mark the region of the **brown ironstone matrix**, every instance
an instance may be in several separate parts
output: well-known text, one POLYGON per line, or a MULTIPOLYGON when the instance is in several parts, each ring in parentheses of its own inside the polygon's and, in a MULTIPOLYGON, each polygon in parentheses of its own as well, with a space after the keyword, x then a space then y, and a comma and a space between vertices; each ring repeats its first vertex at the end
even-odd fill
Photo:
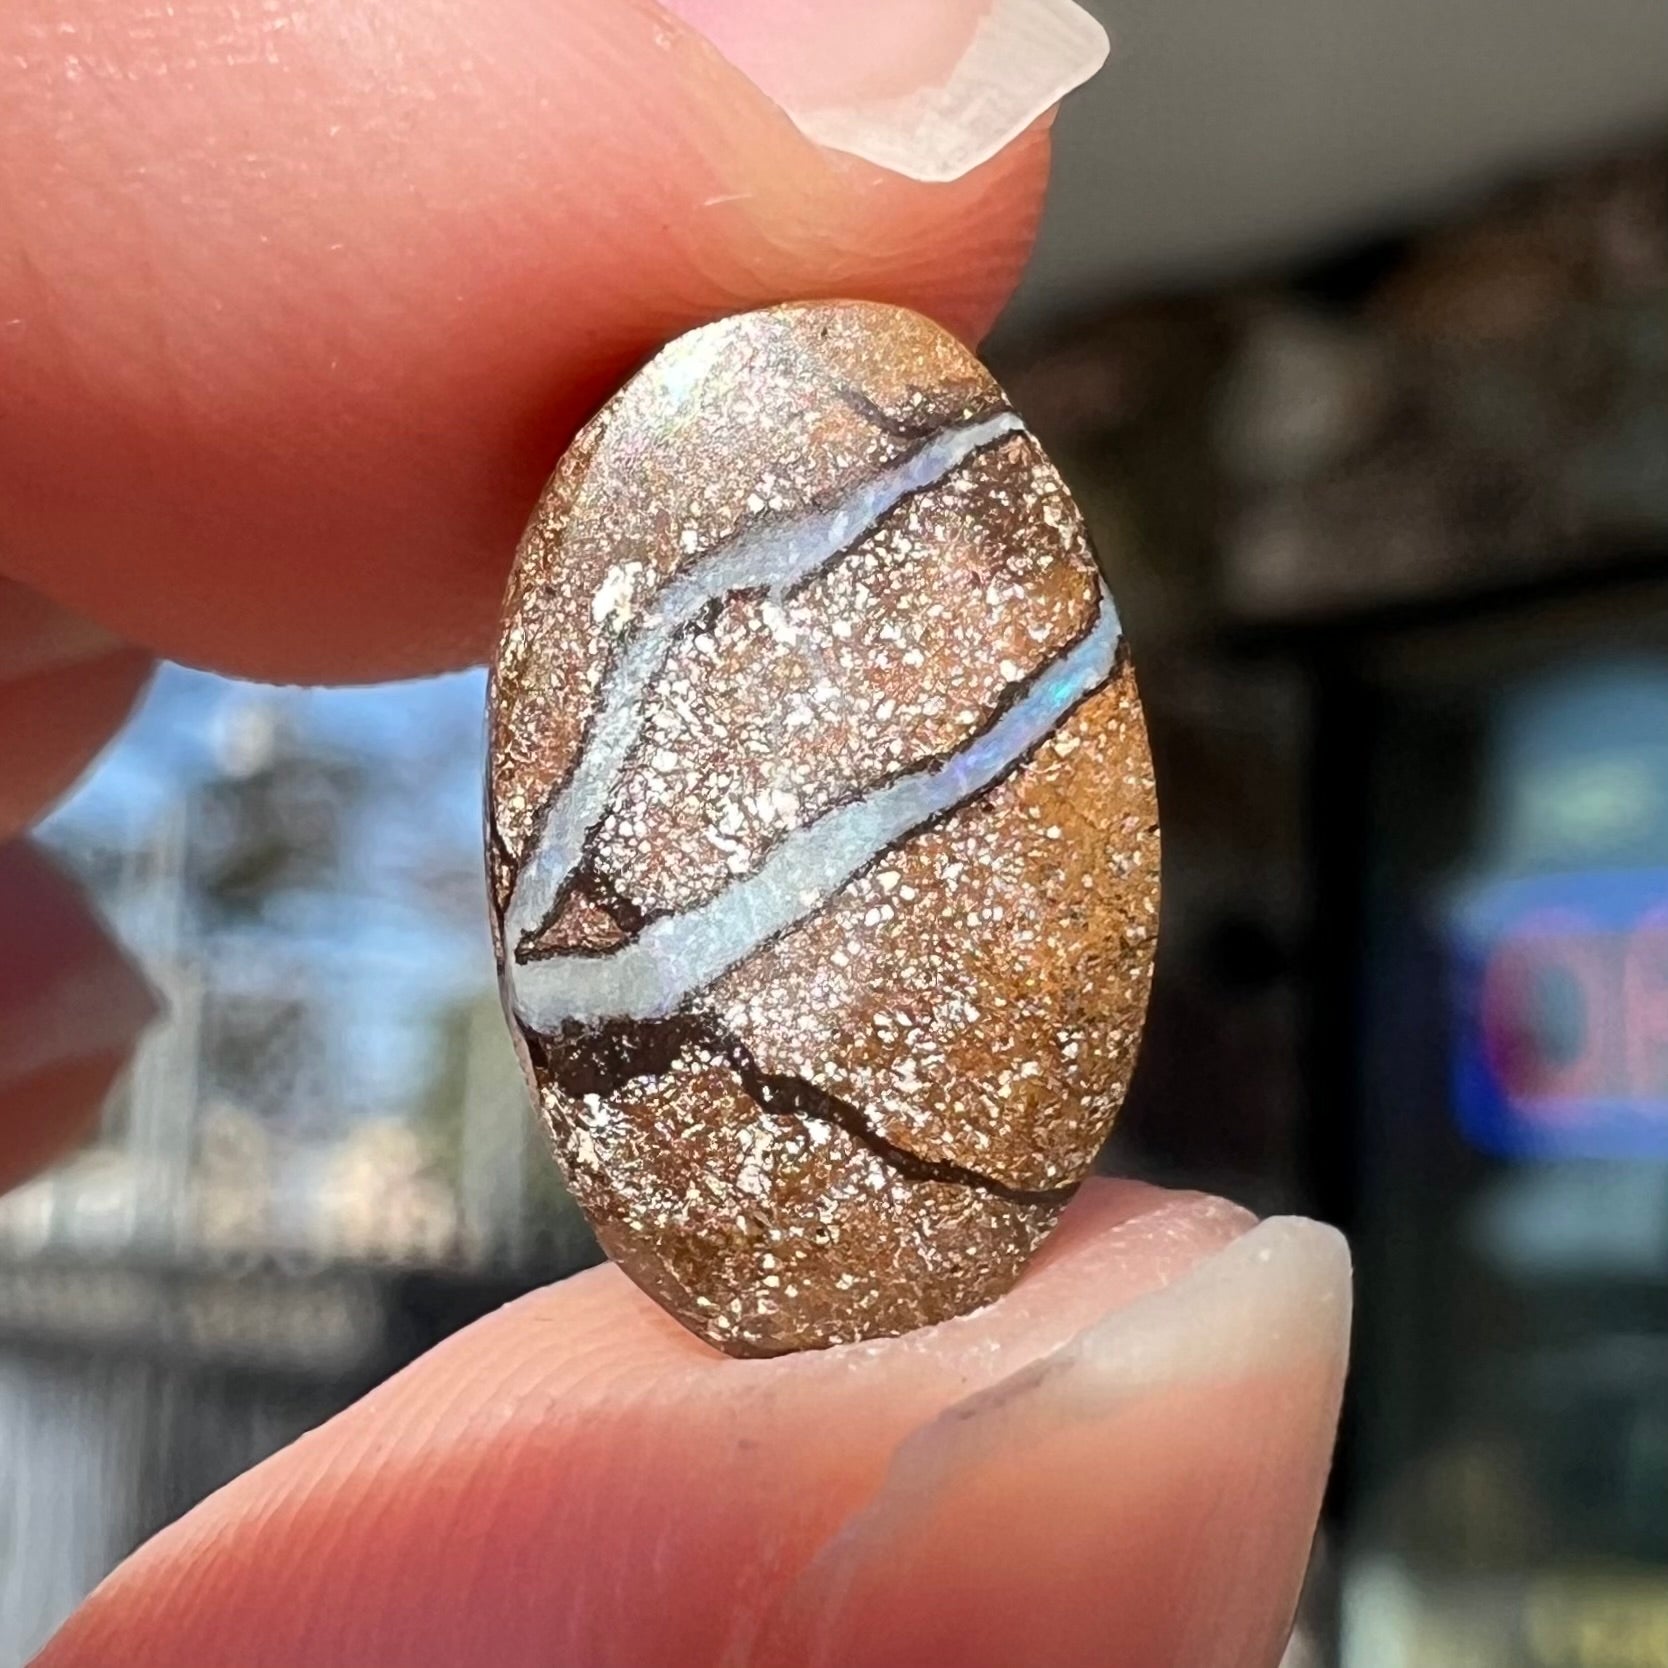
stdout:
POLYGON ((770 1354, 895 1334, 990 1302, 1014 1282, 1101 1146, 1132 1070, 1147 998, 1158 906, 1159 825, 1142 711, 1116 614, 1063 481, 982 365, 923 317, 874 304, 824 303, 778 307, 698 329, 664 349, 578 436, 545 491, 516 559, 492 684, 489 838, 494 923, 511 1026, 568 1182, 610 1255, 687 1327, 731 1354, 770 1354))

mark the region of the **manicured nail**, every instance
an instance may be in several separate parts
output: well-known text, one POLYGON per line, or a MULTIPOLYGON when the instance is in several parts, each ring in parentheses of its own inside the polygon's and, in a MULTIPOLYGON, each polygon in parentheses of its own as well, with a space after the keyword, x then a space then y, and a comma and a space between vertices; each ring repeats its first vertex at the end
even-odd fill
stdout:
POLYGON ((1281 1217, 1264 1220, 1177 1280, 1108 1314, 1065 1345, 959 1404, 916 1434, 897 1456, 892 1482, 902 1495, 915 1500, 963 1464, 976 1464, 1009 1447, 1014 1434, 1036 1427, 1097 1420, 1143 1399, 1189 1386, 1229 1385, 1280 1377, 1316 1364, 1334 1388, 1340 1386, 1352 1311, 1351 1262, 1347 1243, 1336 1229, 1304 1218, 1281 1217))
POLYGON ((1348 1338, 1352 1306, 1351 1261, 1347 1242, 1336 1229, 1299 1216, 1267 1219, 1167 1287, 1101 1321, 1064 1350, 1052 1369, 1038 1368, 1039 1381, 1052 1381, 1056 1390, 1105 1405, 1108 1399, 1185 1382, 1214 1383, 1248 1379, 1288 1369, 1308 1356, 1341 1365, 1348 1338))
POLYGON ((1297 1218, 1264 1222, 1168 1285, 1113 1310, 1066 1345, 948 1408, 902 1443, 878 1489, 805 1568, 780 1617, 781 1659, 816 1668, 857 1660, 884 1668, 916 1661, 1046 1661, 1061 1668, 1185 1661, 1189 1668, 1248 1668, 1277 1661, 1288 1634, 1322 1494, 1342 1385, 1350 1312, 1349 1252, 1336 1231, 1297 1218))
POLYGON ((667 8, 695 28, 786 112, 811 140, 913 178, 936 182, 956 179, 991 157, 1100 68, 1110 51, 1106 31, 1073 0, 662 0, 667 8))

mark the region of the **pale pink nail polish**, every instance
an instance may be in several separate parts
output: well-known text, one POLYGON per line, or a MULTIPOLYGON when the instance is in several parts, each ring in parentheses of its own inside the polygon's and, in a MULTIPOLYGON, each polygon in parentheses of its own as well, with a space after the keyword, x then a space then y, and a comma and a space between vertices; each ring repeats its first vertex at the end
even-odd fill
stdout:
POLYGON ((1109 43, 1103 27, 1074 0, 663 0, 663 5, 700 33, 787 113, 808 138, 910 177, 933 182, 956 179, 995 154, 1070 91, 1091 77, 1108 57, 1109 43))

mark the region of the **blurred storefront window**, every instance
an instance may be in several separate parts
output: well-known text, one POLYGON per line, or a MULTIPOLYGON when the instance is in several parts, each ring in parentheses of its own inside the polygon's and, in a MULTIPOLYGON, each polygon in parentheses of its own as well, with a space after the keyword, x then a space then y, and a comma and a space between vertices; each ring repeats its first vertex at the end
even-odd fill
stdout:
POLYGON ((1364 799, 1354 1196, 1363 1295, 1345 1615, 1346 1664, 1468 1663, 1481 1668, 1650 1667, 1668 1651, 1668 1080, 1663 1067, 1668 831, 1668 591, 1628 589, 1606 609, 1539 604, 1380 642, 1359 680, 1364 799))
POLYGON ((1165 821, 1166 900, 1154 1009, 1115 1162, 1338 1221, 1355 1246, 1359 1317, 1341 1457, 1305 1616, 1306 1649, 1345 1668, 1662 1668, 1668 1657, 1668 156, 1659 149, 1509 195, 1450 225, 1368 243, 1259 284, 1117 308, 1014 365, 1014 389, 1090 504, 1150 702, 1165 821))

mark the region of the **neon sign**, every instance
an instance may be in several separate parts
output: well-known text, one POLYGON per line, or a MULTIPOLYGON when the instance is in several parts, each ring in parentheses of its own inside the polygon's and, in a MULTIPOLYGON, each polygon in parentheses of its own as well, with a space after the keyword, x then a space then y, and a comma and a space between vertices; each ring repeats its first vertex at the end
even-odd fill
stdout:
POLYGON ((1469 891, 1450 915, 1455 1034, 1452 1075, 1456 1113, 1465 1137, 1483 1149, 1508 1156, 1649 1158, 1668 1154, 1668 869, 1546 874, 1485 884, 1469 891))

